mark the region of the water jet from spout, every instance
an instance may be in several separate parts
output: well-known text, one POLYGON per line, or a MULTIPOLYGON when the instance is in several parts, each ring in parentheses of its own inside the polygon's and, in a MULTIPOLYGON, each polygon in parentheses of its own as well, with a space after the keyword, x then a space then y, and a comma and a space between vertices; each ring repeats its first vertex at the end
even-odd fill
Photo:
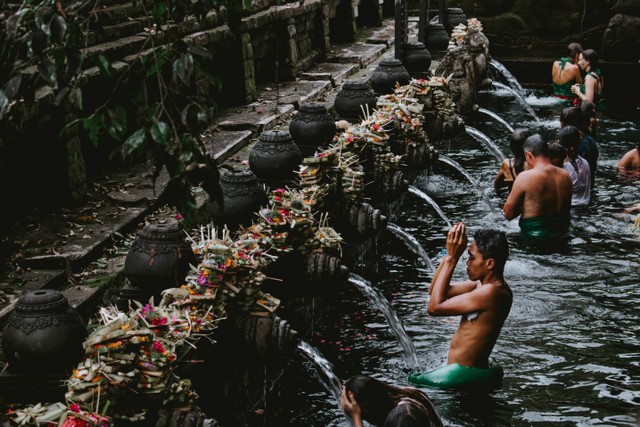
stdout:
POLYGON ((435 272, 435 267, 432 262, 426 251, 416 238, 405 230, 397 225, 392 223, 387 223, 387 229, 394 233, 397 236, 416 254, 417 254, 430 269, 433 275, 435 272))
POLYGON ((419 197, 423 200, 430 204, 442 219, 443 219, 449 228, 453 225, 439 205, 427 194, 421 190, 416 187, 412 185, 408 187, 408 191, 413 194, 419 197))
POLYGON ((498 161, 501 165, 505 157, 505 156, 500 149, 491 138, 490 139, 487 135, 475 128, 470 126, 465 126, 465 131, 475 139, 482 143, 487 149, 498 161))
POLYGON ((484 192, 483 188, 480 185, 470 174, 467 170, 462 167, 459 163, 448 157, 441 154, 437 157, 439 161, 453 167, 461 173, 476 189, 478 193, 483 199, 486 203, 490 209, 492 213, 495 213, 495 209, 493 205, 489 199, 484 192))
POLYGON ((492 85, 496 87, 507 91, 513 94, 514 96, 531 116, 535 119, 536 123, 541 121, 533 109, 526 101, 524 97, 510 87, 502 83, 494 81, 492 85))
POLYGON ((513 133, 515 129, 505 120, 497 114, 487 109, 483 108, 479 108, 477 112, 482 113, 491 117, 503 125, 512 133, 513 133))
POLYGON ((404 351, 405 362, 411 371, 419 369, 419 363, 417 357, 417 351, 412 341, 404 329, 403 325, 392 306, 383 294, 368 281, 357 274, 350 273, 348 281, 355 286, 378 307, 387 320, 389 327, 395 335, 404 351))

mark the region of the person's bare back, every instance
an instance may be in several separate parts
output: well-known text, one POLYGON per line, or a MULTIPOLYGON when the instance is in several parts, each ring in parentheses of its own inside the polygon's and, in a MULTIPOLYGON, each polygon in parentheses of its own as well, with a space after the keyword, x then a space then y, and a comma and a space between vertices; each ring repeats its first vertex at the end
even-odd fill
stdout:
POLYGON ((621 158, 616 167, 619 171, 624 173, 635 172, 640 172, 640 147, 636 146, 635 148, 629 151, 621 158))
POLYGON ((503 209, 505 218, 509 220, 521 215, 519 223, 522 236, 526 238, 541 239, 560 238, 566 236, 570 223, 570 214, 573 186, 571 178, 567 171, 551 164, 549 156, 549 147, 540 135, 536 134, 527 138, 523 146, 525 154, 525 162, 526 170, 517 176, 503 209))
POLYGON ((505 217, 510 220, 521 214, 522 218, 545 217, 550 217, 569 214, 571 204, 572 184, 570 176, 566 171, 550 164, 541 164, 519 174, 514 183, 511 193, 504 206, 505 217))
POLYGON ((548 218, 569 216, 573 186, 568 172, 551 164, 549 156, 549 147, 539 134, 528 137, 524 144, 526 170, 519 174, 514 182, 511 192, 504 205, 504 216, 509 220, 521 215, 521 219, 544 217, 548 218))
POLYGON ((560 85, 564 84, 568 82, 577 83, 581 83, 582 79, 579 67, 575 63, 567 62, 562 67, 562 63, 559 59, 553 63, 552 68, 552 81, 557 84, 560 85))

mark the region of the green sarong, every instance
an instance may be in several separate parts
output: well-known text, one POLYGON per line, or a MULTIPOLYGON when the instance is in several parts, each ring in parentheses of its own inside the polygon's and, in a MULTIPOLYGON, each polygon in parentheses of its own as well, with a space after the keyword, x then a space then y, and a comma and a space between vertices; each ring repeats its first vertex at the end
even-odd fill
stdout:
POLYGON ((521 218, 519 222, 522 236, 526 238, 539 239, 556 238, 566 236, 570 225, 570 220, 568 216, 557 216, 555 217, 543 217, 521 218))
POLYGON ((490 362, 488 368, 477 368, 464 366, 456 363, 447 365, 428 372, 411 374, 408 378, 409 382, 415 385, 421 385, 439 388, 460 388, 473 385, 494 385, 500 382, 504 374, 501 366, 495 362, 490 362))

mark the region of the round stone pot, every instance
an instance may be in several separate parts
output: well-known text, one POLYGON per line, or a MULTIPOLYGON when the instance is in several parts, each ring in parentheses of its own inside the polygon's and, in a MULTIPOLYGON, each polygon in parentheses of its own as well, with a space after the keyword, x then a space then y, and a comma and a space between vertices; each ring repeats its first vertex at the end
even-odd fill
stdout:
POLYGON ((82 344, 87 335, 86 325, 75 309, 71 307, 66 297, 60 291, 44 289, 31 292, 24 295, 18 300, 3 332, 2 347, 4 355, 9 365, 9 372, 23 374, 56 374, 70 371, 82 358, 84 354, 82 344))
POLYGON ((450 34, 453 28, 462 23, 462 24, 467 25, 468 19, 465 13, 464 13, 463 9, 459 8, 447 8, 447 16, 444 24, 446 31, 450 34))
POLYGON ((405 45, 405 51, 403 63, 408 72, 412 77, 421 76, 428 73, 432 60, 431 54, 423 43, 418 42, 416 43, 409 43, 405 45))
POLYGON ((220 184, 223 194, 223 206, 220 206, 218 202, 214 201, 209 202, 208 206, 212 215, 216 222, 221 222, 229 226, 248 225, 254 217, 254 213, 258 211, 261 206, 265 205, 268 201, 267 195, 263 187, 258 182, 256 175, 248 170, 243 171, 227 171, 222 174, 220 178, 220 184))
POLYGON ((439 23, 434 23, 432 22, 428 24, 426 31, 425 43, 427 48, 432 51, 443 51, 447 49, 449 41, 449 36, 443 25, 439 23))
POLYGON ((373 72, 371 78, 372 87, 375 93, 380 94, 388 94, 393 93, 397 83, 401 86, 408 84, 411 78, 409 73, 400 60, 396 59, 382 60, 373 72))
POLYGON ((302 155, 300 150, 293 140, 289 132, 273 130, 263 132, 260 136, 259 140, 252 149, 249 156, 249 165, 251 170, 258 178, 261 181, 272 188, 280 187, 288 185, 295 179, 295 174, 302 160, 302 155))
POLYGON ((335 96, 334 107, 340 118, 354 123, 359 122, 363 117, 362 109, 372 112, 376 105, 376 98, 367 81, 359 80, 351 80, 344 83, 339 93, 335 96))
POLYGON ((300 106, 298 113, 294 116, 289 125, 289 131, 293 139, 298 146, 301 152, 304 157, 309 157, 314 155, 318 148, 327 148, 332 141, 336 131, 336 125, 334 119, 328 112, 324 105, 320 103, 309 103, 300 106))
MULTIPOLYGON (((139 233, 137 238, 132 245, 125 259, 124 273, 134 288, 149 291, 149 295, 160 296, 160 292, 168 288, 178 287, 182 285, 191 264, 196 266, 197 262, 190 244, 185 240, 185 235, 176 222, 168 224, 148 224, 139 233)), ((146 301, 139 301, 146 304, 146 301)))

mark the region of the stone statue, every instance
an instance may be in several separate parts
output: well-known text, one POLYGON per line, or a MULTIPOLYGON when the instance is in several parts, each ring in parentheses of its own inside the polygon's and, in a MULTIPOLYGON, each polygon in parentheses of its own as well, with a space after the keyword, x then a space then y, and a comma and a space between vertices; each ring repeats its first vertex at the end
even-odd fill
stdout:
POLYGON ((452 33, 452 38, 448 51, 435 71, 436 75, 448 77, 450 90, 458 113, 464 116, 469 116, 478 108, 476 100, 478 90, 491 84, 491 80, 488 76, 488 66, 491 59, 489 52, 489 41, 482 31, 474 29, 469 30, 460 26, 456 28, 457 32, 452 33))

